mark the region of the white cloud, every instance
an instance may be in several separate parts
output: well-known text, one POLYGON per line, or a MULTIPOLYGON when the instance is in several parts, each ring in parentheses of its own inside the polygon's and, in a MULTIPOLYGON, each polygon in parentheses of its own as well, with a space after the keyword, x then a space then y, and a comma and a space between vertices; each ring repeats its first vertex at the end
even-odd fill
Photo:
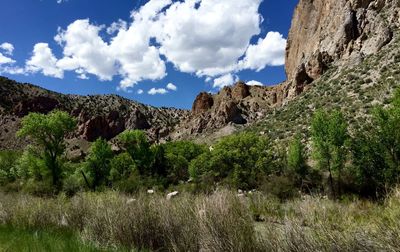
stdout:
POLYGON ((169 7, 164 14, 160 15, 159 20, 156 25, 156 29, 158 33, 156 36, 157 40, 161 45, 160 52, 182 72, 195 73, 199 76, 215 76, 227 73, 233 71, 236 67, 237 61, 245 52, 252 36, 259 34, 260 30, 259 26, 261 17, 257 11, 262 0, 221 0, 217 1, 211 0, 189 0, 182 2, 176 2, 169 7))
POLYGON ((57 4, 60 4, 68 1, 69 0, 57 0, 57 4))
POLYGON ((166 89, 162 88, 157 88, 159 89, 153 88, 151 88, 148 92, 148 94, 153 95, 160 94, 164 95, 163 94, 169 93, 168 92, 166 89))
POLYGON ((250 45, 246 52, 245 58, 239 64, 239 69, 250 69, 254 70, 259 71, 263 69, 267 66, 277 66, 284 65, 285 61, 286 39, 283 38, 282 34, 275 32, 269 32, 264 39, 259 39, 257 45, 250 45))
MULTIPOLYGON (((6 56, 12 56, 14 48, 15 47, 11 44, 6 42, 7 43, 4 43, 0 44, 0 50, 4 52, 0 52, 0 66, 3 65, 10 64, 14 64, 16 61, 9 57, 6 56)), ((4 72, 4 69, 3 70, 4 72)))
POLYGON ((166 87, 168 89, 173 91, 177 91, 177 86, 172 83, 168 83, 166 87))
POLYGON ((26 71, 34 73, 38 72, 42 72, 44 76, 49 76, 57 78, 63 78, 64 71, 56 66, 57 60, 53 54, 47 43, 39 43, 34 46, 33 54, 31 58, 26 62, 26 71))
MULTIPOLYGON (((73 22, 64 29, 59 28, 58 33, 54 38, 64 51, 58 60, 53 54, 47 43, 40 43, 35 46, 32 58, 26 62, 25 69, 29 72, 43 72, 44 75, 62 78, 65 71, 74 71, 79 79, 87 79, 92 74, 102 81, 111 81, 116 75, 122 78, 119 88, 126 91, 139 82, 145 80, 162 80, 167 74, 165 61, 171 62, 178 71, 206 77, 207 82, 214 80, 213 86, 217 88, 233 84, 237 78, 236 73, 242 70, 248 69, 260 71, 267 66, 283 65, 286 42, 282 35, 276 32, 269 32, 264 39, 260 38, 256 45, 250 45, 251 38, 260 33, 260 25, 262 18, 258 11, 262 0, 187 0, 183 1, 161 0, 150 0, 138 10, 132 12, 130 23, 120 19, 108 26, 91 24, 89 19, 77 20, 73 22)), ((0 62, 15 63, 12 59, 0 54, 0 62)), ((3 46, 8 53, 12 53, 14 47, 10 44, 3 46)), ((57 0, 58 4, 66 0, 57 0)), ((175 89, 166 87, 166 91, 175 89)))
POLYGON ((230 74, 227 74, 215 79, 214 78, 213 88, 223 88, 223 87, 232 85, 239 80, 238 76, 230 74))
POLYGON ((11 58, 4 56, 1 52, 0 54, 0 65, 7 64, 11 64, 16 63, 14 62, 16 61, 11 58))
POLYGON ((25 75, 27 74, 24 68, 16 67, 18 66, 1 66, 1 63, 0 65, 0 74, 3 73, 11 74, 16 75, 16 74, 21 75, 25 75))
POLYGON ((263 83, 260 82, 255 80, 250 80, 252 81, 248 81, 246 84, 250 86, 263 86, 263 83))
POLYGON ((118 31, 123 30, 127 30, 128 25, 127 22, 121 19, 120 18, 117 22, 113 22, 106 30, 109 35, 111 35, 118 31))
POLYGON ((1 48, 4 52, 4 54, 11 56, 13 55, 14 47, 11 43, 4 42, 6 43, 2 43, 0 46, 0 50, 1 48))
POLYGON ((58 43, 64 47, 63 50, 64 57, 57 62, 57 67, 64 70, 72 71, 80 70, 80 74, 91 74, 95 75, 102 81, 106 80, 111 81, 116 71, 114 58, 112 57, 111 50, 107 43, 103 41, 99 34, 103 27, 90 24, 88 19, 84 20, 78 20, 69 25, 65 31, 59 30, 59 32, 55 39, 58 43))
POLYGON ((141 89, 139 89, 138 91, 137 89, 137 94, 141 95, 142 94, 145 92, 141 89))

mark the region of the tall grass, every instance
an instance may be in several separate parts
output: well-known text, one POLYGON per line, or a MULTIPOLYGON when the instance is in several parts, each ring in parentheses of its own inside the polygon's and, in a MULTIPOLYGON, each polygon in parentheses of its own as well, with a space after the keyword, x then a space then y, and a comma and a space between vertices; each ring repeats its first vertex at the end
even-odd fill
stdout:
POLYGON ((55 198, 37 198, 25 195, 0 194, 0 223, 4 226, 10 226, 20 229, 38 229, 45 230, 57 228, 77 233, 83 241, 96 244, 98 248, 123 247, 155 251, 400 251, 400 190, 396 190, 384 203, 375 203, 359 200, 351 200, 339 202, 317 197, 306 196, 302 198, 282 203, 270 197, 257 193, 244 198, 228 191, 219 191, 209 195, 198 195, 184 194, 169 201, 162 195, 137 194, 134 198, 114 192, 79 194, 70 199, 62 196, 55 198))
MULTIPOLYGON (((51 232, 42 230, 39 231, 35 230, 22 230, 7 226, 0 226, 0 251, 8 251, 12 252, 15 251, 22 252, 26 251, 35 252, 51 251, 64 252, 91 252, 104 251, 88 244, 84 244, 80 239, 70 232, 54 231, 51 232)), ((111 250, 115 252, 120 250, 111 250)))

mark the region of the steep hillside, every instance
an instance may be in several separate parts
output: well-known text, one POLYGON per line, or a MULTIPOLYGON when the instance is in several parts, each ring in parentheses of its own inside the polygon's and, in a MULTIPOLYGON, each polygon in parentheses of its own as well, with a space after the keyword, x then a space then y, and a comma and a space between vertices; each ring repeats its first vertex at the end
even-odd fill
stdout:
POLYGON ((175 126, 179 123, 181 119, 187 117, 189 113, 188 111, 170 108, 156 108, 125 99, 117 95, 93 96, 64 95, 46 90, 30 84, 21 84, 13 81, 6 78, 0 77, 0 149, 9 148, 17 148, 26 144, 14 136, 19 126, 21 118, 31 112, 47 113, 55 109, 60 109, 68 112, 77 118, 78 122, 78 130, 71 138, 81 139, 84 141, 92 141, 99 137, 110 140, 111 139, 126 129, 140 129, 145 130, 153 141, 166 139, 175 126))
POLYGON ((263 120, 246 129, 258 132, 268 132, 275 141, 289 140, 294 133, 300 133, 307 136, 309 132, 310 121, 314 111, 319 108, 328 109, 340 109, 347 118, 350 123, 350 129, 357 128, 362 123, 369 119, 374 106, 388 104, 395 88, 400 88, 400 36, 399 31, 395 31, 393 41, 386 47, 377 53, 369 56, 357 65, 339 68, 335 67, 330 68, 322 77, 311 84, 308 91, 303 93, 285 106, 274 109, 270 114, 269 112, 263 120))

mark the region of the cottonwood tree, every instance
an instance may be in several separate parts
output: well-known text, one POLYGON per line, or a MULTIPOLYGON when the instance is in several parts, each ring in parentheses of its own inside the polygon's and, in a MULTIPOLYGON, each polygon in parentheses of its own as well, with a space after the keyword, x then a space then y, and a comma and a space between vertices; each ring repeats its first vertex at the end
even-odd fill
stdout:
POLYGON ((308 167, 307 167, 303 143, 302 145, 301 139, 299 135, 297 135, 289 145, 287 161, 289 170, 294 172, 296 175, 300 177, 301 185, 308 172, 308 167))
POLYGON ((353 163, 356 168, 356 176, 363 192, 369 195, 377 194, 376 196, 384 195, 389 187, 393 186, 399 182, 400 166, 400 88, 395 93, 394 97, 390 105, 385 108, 381 106, 375 109, 372 118, 371 124, 366 124, 362 130, 358 131, 352 145, 353 163))
POLYGON ((148 174, 150 173, 151 164, 153 160, 152 157, 152 153, 150 148, 151 146, 147 139, 146 135, 143 131, 139 130, 126 130, 118 136, 118 139, 123 148, 131 156, 135 163, 141 175, 148 174))
POLYGON ((48 114, 30 113, 22 119, 22 128, 16 133, 20 137, 27 137, 34 142, 39 150, 47 168, 48 168, 52 176, 52 182, 54 187, 59 188, 61 184, 61 166, 59 160, 60 156, 64 154, 66 146, 65 143, 65 136, 76 128, 76 120, 67 113, 56 110, 48 114))
POLYGON ((92 181, 92 188, 94 191, 98 187, 107 184, 110 173, 111 168, 110 163, 113 157, 113 152, 110 145, 108 144, 106 140, 99 138, 91 145, 90 152, 86 159, 86 163, 85 165, 86 169, 90 174, 92 181))
POLYGON ((345 144, 348 139, 347 124, 341 112, 336 110, 330 113, 320 110, 314 114, 311 126, 311 130, 314 152, 314 156, 317 160, 318 164, 321 169, 327 169, 329 173, 329 181, 332 193, 334 197, 336 196, 333 178, 333 172, 336 172, 338 176, 338 193, 340 194, 341 189, 340 187, 341 175, 346 159, 346 148, 345 144))

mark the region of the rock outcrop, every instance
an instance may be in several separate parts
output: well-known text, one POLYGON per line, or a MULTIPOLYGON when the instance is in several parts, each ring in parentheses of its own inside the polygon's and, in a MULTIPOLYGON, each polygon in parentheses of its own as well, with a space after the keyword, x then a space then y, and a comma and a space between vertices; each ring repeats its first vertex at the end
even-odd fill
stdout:
POLYGON ((304 85, 320 77, 328 68, 330 64, 340 65, 347 64, 351 64, 368 55, 375 53, 392 40, 393 31, 399 24, 399 2, 396 0, 301 0, 295 10, 293 17, 292 24, 289 34, 286 53, 286 73, 289 80, 294 80, 296 85, 304 85))
POLYGON ((223 88, 216 94, 212 94, 203 92, 198 95, 193 104, 191 115, 180 123, 171 134, 171 139, 184 139, 219 130, 230 125, 235 125, 239 126, 251 123, 261 119, 267 112, 284 103, 289 93, 288 85, 280 85, 275 87, 257 86, 250 86, 243 82, 239 82, 231 86, 227 86, 223 88))
POLYGON ((206 92, 201 92, 196 98, 193 104, 192 109, 192 113, 195 114, 200 114, 211 109, 214 104, 214 101, 212 95, 206 92))

